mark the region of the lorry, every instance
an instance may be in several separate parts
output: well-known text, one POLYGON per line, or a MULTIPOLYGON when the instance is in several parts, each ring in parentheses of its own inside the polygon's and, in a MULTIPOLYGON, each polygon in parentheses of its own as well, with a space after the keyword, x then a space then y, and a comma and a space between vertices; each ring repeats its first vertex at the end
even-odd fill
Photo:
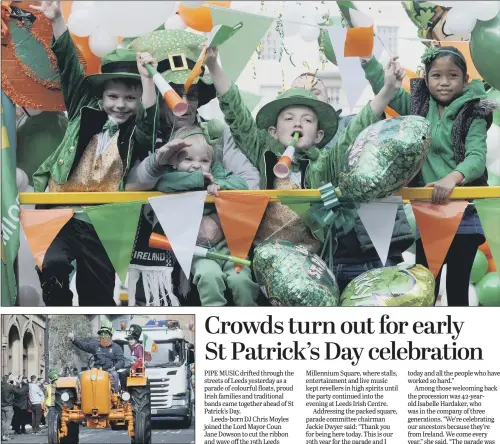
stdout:
MULTIPOLYGON (((187 341, 183 330, 178 320, 167 320, 163 321, 150 321, 143 325, 140 341, 143 345, 146 338, 148 344, 152 344, 151 353, 145 353, 145 372, 151 391, 151 419, 158 421, 174 420, 179 422, 181 428, 189 428, 192 422, 193 414, 193 388, 191 380, 192 376, 191 369, 194 362, 194 345, 187 341)), ((127 322, 120 322, 120 329, 115 331, 113 335, 113 341, 123 347, 125 358, 132 359, 127 339, 127 322)), ((146 347, 145 352, 150 348, 146 347)))

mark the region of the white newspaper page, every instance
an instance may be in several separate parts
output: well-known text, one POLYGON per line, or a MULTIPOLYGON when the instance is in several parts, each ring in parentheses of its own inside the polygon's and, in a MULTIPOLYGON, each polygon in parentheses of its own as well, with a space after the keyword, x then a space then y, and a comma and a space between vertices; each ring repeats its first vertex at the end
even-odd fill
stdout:
POLYGON ((500 360, 497 337, 498 309, 479 312, 466 309, 396 309, 388 310, 364 308, 338 310, 281 308, 265 314, 262 310, 205 310, 196 318, 198 335, 197 410, 196 421, 197 443, 214 444, 273 444, 290 443, 323 444, 491 444, 500 442, 499 411, 500 360))

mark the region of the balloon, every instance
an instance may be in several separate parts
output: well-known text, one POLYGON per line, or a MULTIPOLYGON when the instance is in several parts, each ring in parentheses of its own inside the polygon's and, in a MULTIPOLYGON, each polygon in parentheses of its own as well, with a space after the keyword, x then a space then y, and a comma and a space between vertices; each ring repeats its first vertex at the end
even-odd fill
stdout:
POLYGON ((487 144, 486 167, 488 168, 496 161, 500 160, 500 127, 493 123, 487 133, 487 144))
POLYGON ((70 14, 67 25, 70 32, 74 34, 79 37, 83 37, 88 36, 92 32, 95 27, 95 24, 93 18, 93 11, 85 9, 80 9, 70 14))
POLYGON ((94 1, 75 1, 72 5, 72 12, 75 12, 81 10, 93 10, 96 6, 96 2, 94 1))
POLYGON ((486 241, 481 245, 479 246, 478 250, 484 253, 485 255, 488 259, 492 258, 492 254, 487 241, 486 241))
POLYGON ((426 268, 420 265, 400 265, 398 266, 373 269, 358 276, 348 284, 341 296, 341 306, 433 306, 435 297, 434 293, 435 281, 431 272, 426 268))
POLYGON ((470 14, 466 14, 458 8, 454 7, 448 13, 446 19, 446 24, 447 30, 451 33, 458 35, 466 35, 472 32, 476 24, 477 20, 475 16, 470 14))
MULTIPOLYGON (((497 90, 493 88, 491 88, 487 93, 489 99, 496 102, 500 109, 500 91, 497 90)), ((493 113, 493 123, 499 126, 500 126, 500 111, 497 111, 493 113)))
MULTIPOLYGON (((101 72, 100 59, 92 53, 89 47, 88 40, 89 40, 88 36, 86 37, 79 37, 74 34, 70 32, 71 36, 80 53, 84 59, 86 63, 85 71, 87 75, 96 74, 101 72)), ((73 1, 62 1, 61 4, 62 12, 66 22, 69 22, 69 17, 73 9, 73 1)), ((96 4, 93 2, 83 2, 74 2, 75 6, 79 3, 87 3, 96 4)))
POLYGON ((493 19, 500 11, 500 6, 498 1, 476 1, 473 2, 474 12, 477 19, 483 21, 488 21, 493 19))
POLYGON ((179 4, 178 13, 179 15, 187 26, 195 30, 203 32, 210 32, 213 27, 212 19, 209 5, 225 8, 229 8, 231 1, 208 1, 203 3, 203 5, 195 8, 186 7, 182 2, 179 4))
POLYGON ((496 272, 497 270, 496 265, 493 258, 489 258, 491 259, 488 259, 488 272, 496 272))
POLYGON ((478 250, 475 257, 470 276, 470 282, 475 284, 481 280, 486 274, 488 270, 488 260, 484 253, 478 250))
POLYGON ((110 35, 125 37, 138 37, 149 33, 161 26, 174 11, 176 2, 170 1, 143 1, 139 2, 133 1, 118 3, 114 1, 98 1, 98 15, 95 20, 96 24, 101 25, 106 31, 110 35))
POLYGON ((41 295, 33 286, 29 285, 24 285, 19 288, 19 294, 18 298, 20 306, 30 306, 28 307, 38 306, 41 300, 41 295))
POLYGON ((304 25, 300 25, 299 29, 299 33, 303 40, 307 42, 311 42, 317 40, 320 34, 320 28, 317 26, 304 25))
POLYGON ((472 31, 470 45, 471 55, 475 66, 485 81, 495 89, 500 90, 500 71, 498 68, 498 60, 500 60, 500 13, 492 20, 485 22, 480 20, 472 31))
POLYGON ((431 130, 429 122, 424 117, 412 116, 408 116, 383 120, 368 127, 360 133, 353 144, 348 148, 344 163, 340 166, 339 187, 344 197, 355 202, 367 202, 392 195, 408 184, 420 169, 427 155, 431 142, 431 130))
POLYGON ((18 190, 18 192, 25 192, 29 184, 29 180, 27 175, 22 169, 18 168, 16 168, 16 182, 18 190))
POLYGON ((194 322, 190 321, 192 322, 189 322, 188 327, 190 330, 194 327, 194 322))
POLYGON ((256 247, 253 262, 253 267, 257 282, 265 292, 271 304, 275 306, 339 306, 339 290, 334 276, 327 266, 317 255, 308 252, 307 248, 285 241, 265 241, 256 247))
POLYGON ((164 25, 165 29, 168 30, 177 29, 182 30, 186 29, 186 25, 182 19, 178 14, 172 14, 166 21, 164 25))
POLYGON ((478 297, 480 305, 485 306, 493 306, 495 307, 500 306, 500 274, 491 272, 486 274, 476 286, 476 290, 478 297))
POLYGON ((110 52, 116 48, 118 44, 118 38, 110 35, 100 29, 98 29, 92 33, 89 38, 89 48, 95 55, 99 57, 103 57, 110 52))

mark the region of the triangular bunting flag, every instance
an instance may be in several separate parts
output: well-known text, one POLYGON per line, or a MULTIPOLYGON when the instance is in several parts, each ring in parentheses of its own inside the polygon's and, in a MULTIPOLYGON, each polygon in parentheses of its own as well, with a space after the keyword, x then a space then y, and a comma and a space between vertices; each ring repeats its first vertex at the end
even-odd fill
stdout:
POLYGON ((344 46, 344 57, 371 57, 374 49, 374 35, 373 26, 368 27, 351 28, 347 29, 346 38, 344 46))
POLYGON ((496 198, 497 199, 478 199, 474 201, 476 208, 478 212, 483 229, 495 263, 497 266, 497 270, 500 270, 500 199, 496 198))
MULTIPOLYGON (((251 246, 269 201, 269 196, 263 195, 254 195, 242 193, 227 193, 215 198, 215 203, 222 227, 231 255, 242 258, 247 258, 251 246)), ((241 267, 236 264, 235 267, 241 267)))
POLYGON ((351 110, 354 108, 362 93, 369 84, 365 77, 364 71, 358 58, 354 57, 344 57, 344 51, 347 32, 347 29, 330 27, 331 28, 327 28, 336 58, 337 63, 342 79, 343 89, 347 99, 348 104, 351 110))
POLYGON ((189 279, 192 261, 202 218, 205 200, 207 196, 207 191, 196 191, 179 194, 167 195, 158 197, 150 198, 149 201, 161 226, 171 245, 174 253, 187 279, 189 279))
POLYGON ((85 208, 86 212, 89 217, 104 248, 112 264, 123 285, 126 280, 141 210, 143 202, 126 202, 122 203, 110 204, 88 207, 85 208))
POLYGON ((24 209, 20 211, 20 220, 27 240, 36 263, 40 270, 42 270, 43 263, 46 252, 59 232, 69 220, 73 217, 74 209, 34 210, 26 210, 24 209))
POLYGON ((255 108, 259 103, 261 101, 262 97, 259 95, 244 91, 240 91, 240 94, 243 102, 251 114, 255 108))
POLYGON ((421 238, 427 261, 429 270, 437 277, 462 218, 464 211, 468 204, 466 201, 455 201, 445 204, 439 205, 428 202, 411 202, 417 225, 421 238))
POLYGON ((233 27, 238 24, 242 23, 241 29, 229 39, 219 46, 219 51, 222 68, 231 82, 236 82, 242 72, 245 68, 255 50, 275 19, 274 18, 227 9, 218 8, 212 7, 211 12, 214 27, 218 25, 225 25, 233 27))
POLYGON ((381 199, 374 202, 366 203, 361 203, 358 210, 358 214, 378 254, 381 261, 385 266, 387 259, 397 212, 398 204, 402 204, 402 198, 398 196, 393 196, 385 199, 381 199))

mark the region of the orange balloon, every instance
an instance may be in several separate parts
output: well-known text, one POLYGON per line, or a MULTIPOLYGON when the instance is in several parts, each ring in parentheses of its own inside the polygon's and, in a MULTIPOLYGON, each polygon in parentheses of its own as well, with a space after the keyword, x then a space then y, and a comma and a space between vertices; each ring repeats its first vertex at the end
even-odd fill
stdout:
POLYGON ((490 259, 492 258, 492 254, 490 250, 489 245, 487 241, 484 241, 486 242, 481 245, 480 245, 478 249, 485 254, 488 259, 490 259))
MULTIPOLYGON (((93 54, 89 47, 89 37, 79 37, 71 33, 70 34, 75 44, 84 58, 87 65, 85 70, 87 75, 96 74, 101 73, 101 59, 93 54)), ((65 20, 67 24, 72 8, 72 1, 62 1, 60 3, 62 8, 62 12, 65 20)))
POLYGON ((225 8, 229 8, 231 1, 207 1, 198 7, 192 8, 188 7, 181 2, 179 3, 178 12, 179 15, 187 26, 195 30, 202 32, 209 32, 213 29, 213 24, 210 10, 209 5, 225 8))
POLYGON ((489 259, 488 260, 488 272, 496 272, 497 270, 494 260, 491 258, 489 259))

